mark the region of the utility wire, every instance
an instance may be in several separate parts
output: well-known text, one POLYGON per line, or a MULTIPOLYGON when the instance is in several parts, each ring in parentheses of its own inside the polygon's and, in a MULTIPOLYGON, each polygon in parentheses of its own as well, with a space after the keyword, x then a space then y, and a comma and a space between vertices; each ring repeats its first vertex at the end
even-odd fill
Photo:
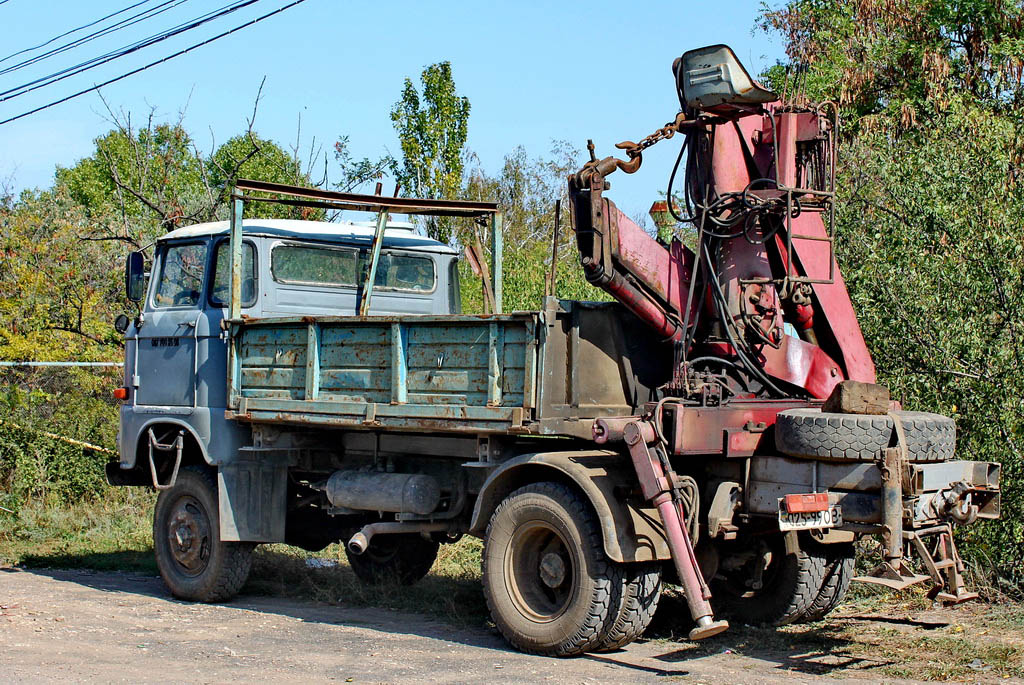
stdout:
MULTIPOLYGON (((38 45, 20 50, 0 59, 0 64, 16 56, 39 49, 62 38, 95 25, 151 1, 152 0, 143 0, 141 1, 89 23, 75 28, 58 35, 38 45)), ((0 0, 1 5, 9 0, 0 0)))
POLYGON ((166 0, 156 6, 145 10, 108 26, 76 39, 36 56, 28 58, 18 63, 0 70, 0 76, 32 65, 97 39, 151 18, 176 7, 188 0, 166 0))
POLYGON ((1 121, 0 126, 12 122, 99 89, 114 83, 185 54, 257 23, 302 3, 307 0, 296 0, 275 10, 185 49, 136 69, 65 97, 1 121))
POLYGON ((0 102, 9 100, 79 74, 191 30, 211 21, 215 20, 260 1, 261 0, 241 0, 233 4, 229 4, 188 23, 179 25, 169 30, 109 53, 4 91, 0 92, 0 102))

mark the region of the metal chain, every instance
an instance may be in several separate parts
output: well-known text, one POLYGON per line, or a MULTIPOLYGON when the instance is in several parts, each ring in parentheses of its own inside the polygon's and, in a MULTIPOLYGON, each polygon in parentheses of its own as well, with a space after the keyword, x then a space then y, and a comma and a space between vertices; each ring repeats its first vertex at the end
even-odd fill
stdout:
POLYGON ((624 141, 616 145, 616 148, 624 150, 626 154, 630 159, 634 159, 639 156, 643 151, 661 141, 672 138, 680 129, 680 125, 689 121, 684 112, 680 112, 674 121, 668 123, 651 134, 642 139, 638 144, 631 141, 624 141))

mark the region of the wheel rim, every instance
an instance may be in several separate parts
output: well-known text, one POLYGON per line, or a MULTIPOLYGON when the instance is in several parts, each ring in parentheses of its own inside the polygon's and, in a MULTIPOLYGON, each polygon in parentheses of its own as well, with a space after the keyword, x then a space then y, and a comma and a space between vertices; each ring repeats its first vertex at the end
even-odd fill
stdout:
POLYGON ((210 520, 204 508, 197 499, 189 495, 184 495, 176 500, 167 519, 167 543, 172 558, 180 570, 188 576, 196 576, 201 574, 208 564, 212 547, 210 520))
POLYGON ((506 583, 511 599, 521 614, 537 622, 550 622, 562 615, 570 605, 576 589, 576 560, 560 531, 546 521, 532 521, 518 527, 510 540, 504 566, 506 583))

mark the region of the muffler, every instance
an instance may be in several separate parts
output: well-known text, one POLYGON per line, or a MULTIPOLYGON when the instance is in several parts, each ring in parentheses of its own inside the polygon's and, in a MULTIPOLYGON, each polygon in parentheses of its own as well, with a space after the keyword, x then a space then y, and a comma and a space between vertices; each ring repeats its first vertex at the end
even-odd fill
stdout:
POLYGON ((432 476, 421 474, 406 474, 343 470, 334 472, 327 481, 326 490, 327 498, 333 506, 356 510, 426 515, 434 512, 440 503, 441 493, 438 481, 432 476))

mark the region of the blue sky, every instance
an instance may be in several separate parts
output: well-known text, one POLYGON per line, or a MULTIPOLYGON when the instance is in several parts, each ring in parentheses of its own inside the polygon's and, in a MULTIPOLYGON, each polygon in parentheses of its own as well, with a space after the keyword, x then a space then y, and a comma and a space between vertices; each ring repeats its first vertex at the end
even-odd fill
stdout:
MULTIPOLYGON (((670 71, 672 60, 687 49, 720 42, 729 43, 753 74, 782 57, 781 41, 753 30, 761 3, 754 0, 680 3, 648 2, 408 2, 350 3, 327 0, 309 1, 217 42, 103 89, 107 102, 141 122, 153 107, 159 120, 174 120, 184 107, 184 124, 204 150, 244 130, 261 80, 266 77, 255 128, 261 134, 287 146, 295 141, 299 116, 303 151, 313 139, 327 148, 341 135, 348 135, 354 155, 401 154, 388 114, 406 76, 417 80, 424 65, 451 60, 457 88, 472 101, 468 143, 488 172, 497 173, 505 155, 520 144, 533 156, 546 155, 554 139, 570 140, 582 150, 588 137, 594 139, 600 157, 612 153, 615 142, 640 139, 673 118, 678 108, 670 71)), ((55 165, 69 166, 93 151, 92 140, 111 128, 105 108, 94 93, 0 127, 0 182, 13 190, 51 185, 55 165)), ((51 1, 11 0, 0 5, 0 58, 132 4, 137 0, 51 1)), ((0 121, 157 59, 286 4, 286 0, 263 0, 248 8, 94 70, 0 104, 0 121)), ((223 6, 229 0, 187 0, 156 18, 32 66, 0 76, 0 92, 223 6)), ((646 152, 644 168, 634 176, 614 175, 611 196, 629 215, 644 213, 665 184, 678 144, 678 138, 646 152)))

